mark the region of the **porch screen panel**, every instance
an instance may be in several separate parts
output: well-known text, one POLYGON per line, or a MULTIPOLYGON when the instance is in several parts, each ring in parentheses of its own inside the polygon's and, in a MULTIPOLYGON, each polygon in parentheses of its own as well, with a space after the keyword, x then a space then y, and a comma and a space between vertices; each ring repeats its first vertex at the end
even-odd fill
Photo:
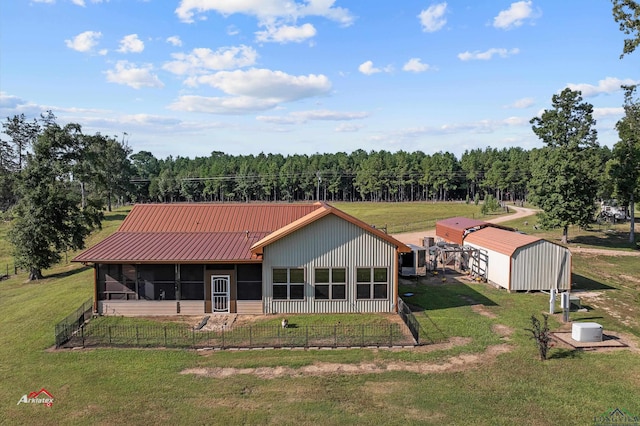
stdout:
POLYGON ((181 291, 181 300, 199 300, 203 301, 205 297, 205 290, 204 273, 205 265, 180 265, 181 291))
POLYGON ((262 300, 262 264, 242 264, 237 266, 237 300, 262 300))

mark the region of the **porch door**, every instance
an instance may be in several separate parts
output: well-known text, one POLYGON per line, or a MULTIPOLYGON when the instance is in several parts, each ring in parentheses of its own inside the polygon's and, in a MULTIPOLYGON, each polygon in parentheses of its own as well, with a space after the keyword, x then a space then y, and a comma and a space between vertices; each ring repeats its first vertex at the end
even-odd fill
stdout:
POLYGON ((229 313, 230 286, 230 275, 211 275, 212 313, 229 313))

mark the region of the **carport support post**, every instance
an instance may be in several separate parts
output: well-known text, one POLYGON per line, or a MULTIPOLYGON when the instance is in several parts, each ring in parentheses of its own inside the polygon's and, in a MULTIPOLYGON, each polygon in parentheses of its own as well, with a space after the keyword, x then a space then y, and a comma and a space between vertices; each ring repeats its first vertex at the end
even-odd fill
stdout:
POLYGON ((555 306, 556 290, 555 288, 551 288, 550 292, 549 307, 549 313, 553 315, 554 313, 555 315, 555 306))

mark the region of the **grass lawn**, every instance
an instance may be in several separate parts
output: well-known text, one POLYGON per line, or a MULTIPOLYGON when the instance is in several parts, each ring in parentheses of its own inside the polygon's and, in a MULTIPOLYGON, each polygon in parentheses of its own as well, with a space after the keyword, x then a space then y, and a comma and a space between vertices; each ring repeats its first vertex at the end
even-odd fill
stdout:
POLYGON ((379 228, 387 227, 387 232, 391 234, 416 231, 435 228, 436 221, 455 216, 462 216, 481 220, 499 215, 484 216, 481 212, 481 205, 476 206, 473 202, 467 204, 463 202, 443 202, 439 203, 429 202, 393 203, 376 203, 368 202, 356 203, 336 202, 331 204, 341 210, 379 228))
MULTIPOLYGON (((594 418, 617 407, 640 417, 640 353, 626 350, 604 352, 574 351, 559 347, 552 348, 549 361, 538 362, 536 349, 524 328, 530 326, 529 316, 540 316, 548 307, 547 295, 536 293, 511 294, 488 285, 437 278, 403 281, 400 293, 415 293, 406 300, 416 308, 416 314, 435 345, 411 350, 362 349, 334 350, 272 350, 196 352, 187 350, 103 349, 52 351, 54 325, 92 295, 92 269, 78 265, 60 265, 45 273, 46 279, 30 284, 23 274, 0 283, 0 424, 367 424, 404 425, 410 424, 575 425, 594 424, 594 418), (37 404, 16 404, 24 394, 45 388, 55 397, 52 408, 37 404), (344 365, 340 372, 277 374, 281 370, 344 365), (223 372, 235 367, 232 375, 180 374, 183 370, 223 372), (350 374, 348 366, 370 369, 369 373, 350 374)), ((572 318, 601 322, 606 329, 640 337, 640 325, 631 320, 640 318, 639 284, 628 277, 640 278, 639 258, 574 255, 574 277, 581 289, 602 293, 587 313, 572 313, 572 318)), ((116 211, 88 244, 94 244, 114 230, 124 214, 116 211)), ((372 217, 396 217, 394 207, 405 208, 400 204, 378 206, 385 213, 372 213, 372 217)), ((447 216, 469 214, 446 205, 447 216)), ((553 329, 561 327, 559 314, 549 318, 553 329)), ((373 221, 353 211, 349 212, 368 222, 373 221)))

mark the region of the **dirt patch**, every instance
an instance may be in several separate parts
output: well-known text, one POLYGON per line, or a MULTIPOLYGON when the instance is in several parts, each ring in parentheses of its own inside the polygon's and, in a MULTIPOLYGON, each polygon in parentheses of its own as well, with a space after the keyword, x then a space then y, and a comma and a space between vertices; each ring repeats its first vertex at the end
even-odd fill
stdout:
POLYGON ((509 340, 511 335, 516 331, 512 328, 505 325, 499 324, 494 324, 492 327, 492 331, 499 336, 504 340, 509 340))
POLYGON ((484 305, 480 304, 472 305, 472 309, 474 312, 486 317, 493 319, 497 318, 497 315, 492 312, 488 311, 484 305))
POLYGON ((336 374, 348 375, 361 374, 376 374, 394 371, 406 371, 421 374, 458 371, 463 371, 487 363, 494 362, 496 355, 510 351, 512 346, 505 344, 488 347, 485 352, 474 354, 464 354, 451 357, 440 363, 413 363, 397 361, 385 364, 377 363, 343 364, 339 363, 325 363, 319 362, 311 365, 298 368, 284 367, 233 368, 223 367, 201 368, 184 369, 181 373, 216 378, 223 378, 239 374, 252 375, 265 379, 271 379, 285 377, 317 376, 336 374))

